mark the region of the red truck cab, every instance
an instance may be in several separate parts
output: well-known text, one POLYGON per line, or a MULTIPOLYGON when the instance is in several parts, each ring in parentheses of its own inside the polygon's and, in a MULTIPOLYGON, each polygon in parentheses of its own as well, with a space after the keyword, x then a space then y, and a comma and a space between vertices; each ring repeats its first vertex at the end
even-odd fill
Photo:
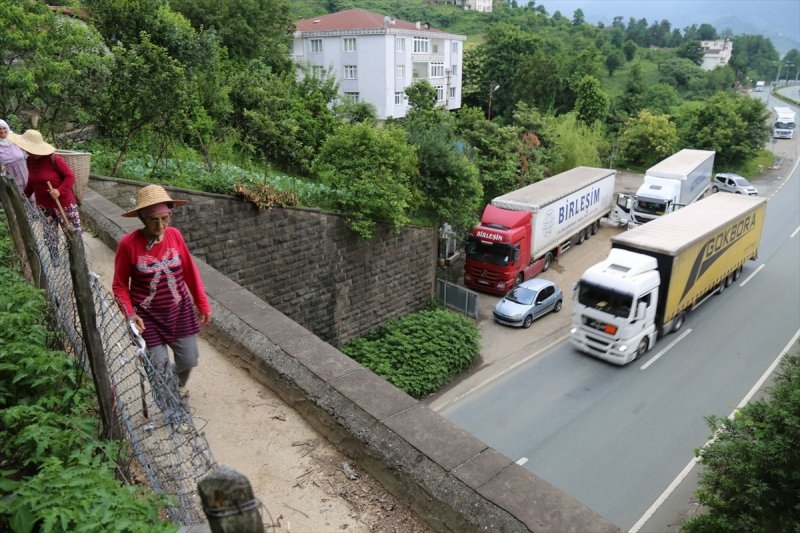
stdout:
POLYGON ((511 287, 539 273, 530 271, 537 265, 531 265, 531 220, 532 216, 529 211, 512 211, 495 207, 490 204, 485 208, 480 225, 472 229, 471 234, 466 241, 466 250, 467 260, 465 264, 464 280, 467 287, 485 292, 502 295, 506 294, 511 287))

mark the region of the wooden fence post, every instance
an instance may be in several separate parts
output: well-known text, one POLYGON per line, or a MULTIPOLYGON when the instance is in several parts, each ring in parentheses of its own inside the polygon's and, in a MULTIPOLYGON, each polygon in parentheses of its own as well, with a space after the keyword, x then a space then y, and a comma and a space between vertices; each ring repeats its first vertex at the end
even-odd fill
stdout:
POLYGON ((212 533, 264 533, 265 530, 260 512, 260 503, 255 497, 249 481, 244 475, 229 467, 222 466, 214 469, 198 483, 198 489, 204 511, 209 523, 212 533))

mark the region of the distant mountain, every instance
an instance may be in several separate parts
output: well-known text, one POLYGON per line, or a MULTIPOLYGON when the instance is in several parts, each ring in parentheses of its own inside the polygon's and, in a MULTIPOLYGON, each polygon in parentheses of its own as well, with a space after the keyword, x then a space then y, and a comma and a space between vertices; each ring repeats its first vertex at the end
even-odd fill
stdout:
MULTIPOLYGON (((712 25, 719 32, 729 29, 735 34, 762 35, 769 38, 782 56, 792 48, 800 49, 800 1, 795 0, 590 0, 540 0, 534 5, 542 5, 550 15, 559 10, 563 16, 571 18, 576 9, 582 9, 586 21, 595 24, 599 21, 609 25, 616 16, 621 16, 626 24, 630 18, 647 20, 649 24, 663 20, 669 21, 673 28, 683 29, 694 24, 699 25, 705 23, 712 25)), ((526 2, 518 0, 518 5, 526 5, 526 2)))

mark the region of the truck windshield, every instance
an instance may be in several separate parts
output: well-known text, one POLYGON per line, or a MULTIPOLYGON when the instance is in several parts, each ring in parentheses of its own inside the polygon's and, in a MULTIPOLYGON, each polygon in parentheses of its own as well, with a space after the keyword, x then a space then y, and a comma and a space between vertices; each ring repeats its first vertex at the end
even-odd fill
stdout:
POLYGON ((634 210, 645 213, 657 215, 663 215, 666 209, 666 205, 662 202, 658 202, 642 199, 638 199, 634 201, 634 210))
POLYGON ((596 285, 581 281, 579 284, 578 301, 585 306, 609 313, 619 317, 627 318, 630 314, 632 306, 633 297, 629 294, 620 293, 609 288, 596 285))
POLYGON ((466 243, 466 251, 467 257, 473 260, 485 262, 504 266, 509 264, 511 253, 509 244, 505 243, 493 243, 489 244, 485 243, 480 240, 473 237, 468 237, 466 243))
POLYGON ((787 130, 794 129, 796 123, 792 122, 784 122, 776 121, 774 127, 777 129, 785 129, 787 130))

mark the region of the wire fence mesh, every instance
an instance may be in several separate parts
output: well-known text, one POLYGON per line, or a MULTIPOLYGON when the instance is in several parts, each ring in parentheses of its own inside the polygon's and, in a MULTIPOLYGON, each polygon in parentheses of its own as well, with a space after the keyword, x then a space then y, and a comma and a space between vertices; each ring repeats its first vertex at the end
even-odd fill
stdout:
POLYGON ((76 259, 86 257, 83 253, 74 253, 76 247, 84 248, 79 233, 71 240, 65 231, 48 224, 46 215, 33 203, 23 198, 13 181, 3 177, 0 181, 0 198, 10 224, 25 225, 20 232, 23 238, 29 261, 53 305, 57 331, 66 352, 77 359, 88 374, 92 373, 87 345, 84 338, 78 306, 93 306, 97 324, 87 326, 96 328, 102 343, 102 357, 111 385, 112 415, 120 425, 153 490, 169 496, 170 505, 167 512, 171 520, 182 525, 202 524, 206 522, 196 483, 216 467, 208 442, 195 427, 188 404, 181 396, 168 368, 156 368, 143 340, 122 314, 113 296, 87 264, 76 259), (75 275, 88 277, 89 292, 75 291, 73 280, 75 275))

